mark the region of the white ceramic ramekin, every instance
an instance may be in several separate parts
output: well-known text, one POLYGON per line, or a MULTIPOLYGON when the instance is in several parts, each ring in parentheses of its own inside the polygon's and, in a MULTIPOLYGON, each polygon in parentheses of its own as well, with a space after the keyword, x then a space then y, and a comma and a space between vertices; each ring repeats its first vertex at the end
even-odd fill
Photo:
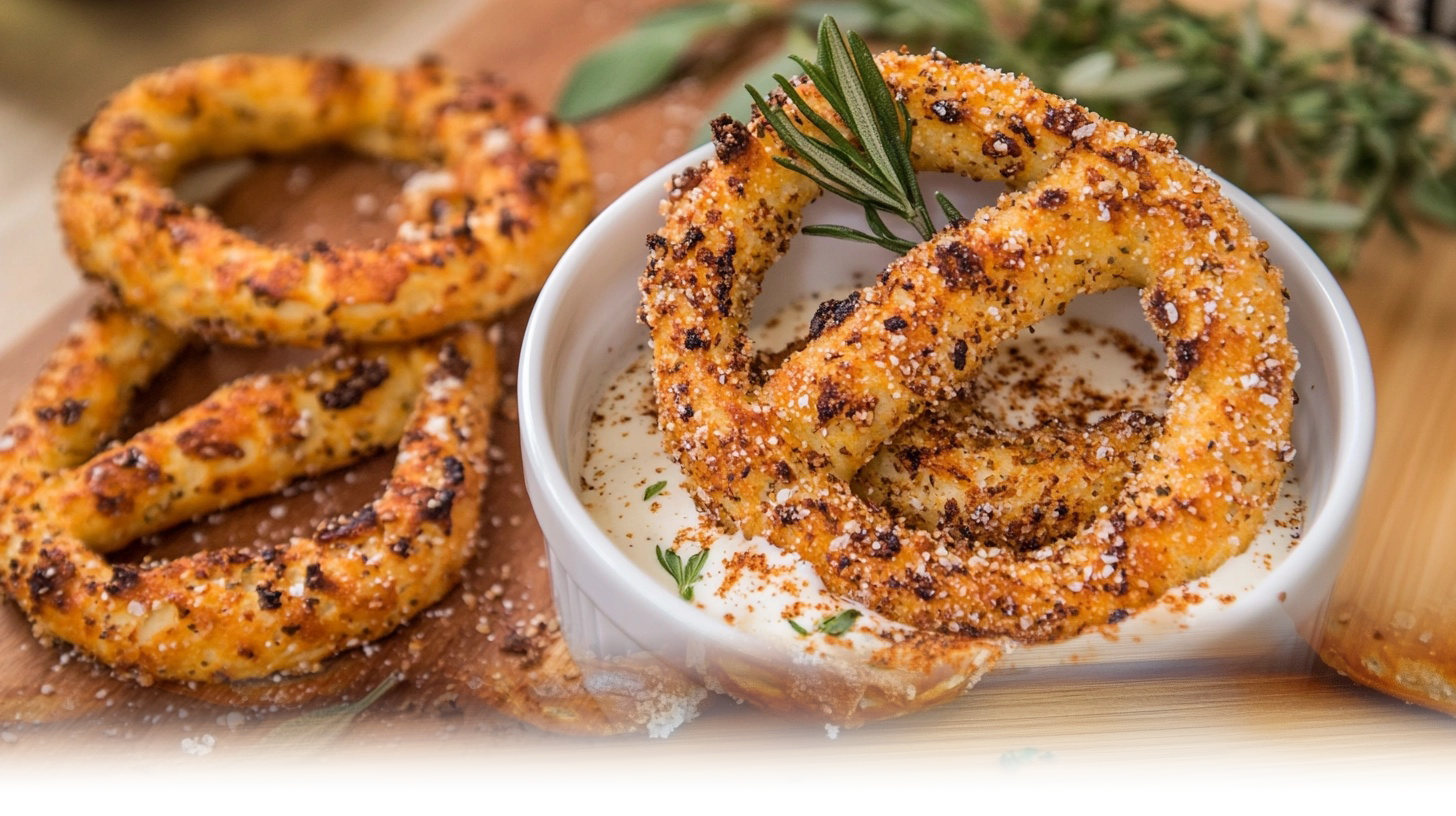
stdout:
MULTIPOLYGON (((538 299, 526 333, 519 371, 520 414, 528 492, 548 541, 555 599, 572 652, 587 659, 646 652, 712 675, 713 656, 726 656, 729 664, 754 666, 752 684, 774 685, 771 658, 750 638, 685 603, 638 569, 599 529, 577 496, 590 414, 605 386, 644 347, 647 331, 636 320, 639 275, 646 261, 645 236, 661 227, 658 205, 672 174, 712 156, 708 146, 680 158, 635 186, 590 224, 559 263, 538 299)), ((1226 184, 1224 190, 1270 247, 1268 256, 1283 268, 1290 298, 1291 336, 1300 354, 1294 439, 1298 451, 1294 466, 1305 504, 1302 533, 1296 546, 1271 569, 1245 564, 1232 596, 1188 610, 1142 613, 1122 625, 1116 637, 1088 634, 1062 644, 1018 650, 1004 664, 1022 667, 1067 663, 1106 665, 1126 674, 1144 660, 1256 653, 1293 637, 1292 627, 1314 618, 1327 595, 1346 550, 1346 537, 1365 478, 1374 432, 1374 389, 1368 354, 1354 315, 1332 274, 1292 230, 1250 196, 1226 184)), ((890 259, 878 249, 831 239, 801 237, 767 279, 755 313, 766 316, 798 295, 847 283, 846 270, 875 271, 890 259)), ((1131 290, 1077 300, 1068 312, 1130 330, 1156 348, 1131 290)), ((965 209, 992 201, 1001 187, 940 176, 927 189, 945 189, 965 209)), ((854 207, 828 197, 811 206, 804 223, 864 223, 854 207)), ((710 675, 709 684, 729 685, 741 696, 778 708, 739 686, 710 675)), ((1212 596, 1231 579, 1213 580, 1212 596)))

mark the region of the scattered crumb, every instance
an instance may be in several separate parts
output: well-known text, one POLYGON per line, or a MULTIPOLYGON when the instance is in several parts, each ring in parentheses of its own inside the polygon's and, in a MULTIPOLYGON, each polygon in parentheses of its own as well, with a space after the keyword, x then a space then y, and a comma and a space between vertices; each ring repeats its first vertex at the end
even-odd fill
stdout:
POLYGON ((204 734, 196 739, 190 738, 183 738, 181 741, 181 750, 188 755, 199 756, 204 756, 211 753, 214 749, 216 742, 215 738, 210 734, 204 734))

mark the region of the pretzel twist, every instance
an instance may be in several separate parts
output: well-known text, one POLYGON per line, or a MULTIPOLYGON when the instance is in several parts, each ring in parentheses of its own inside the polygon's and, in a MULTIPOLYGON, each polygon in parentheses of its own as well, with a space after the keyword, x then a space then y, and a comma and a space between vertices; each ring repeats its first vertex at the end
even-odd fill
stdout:
POLYGON ((485 475, 491 411, 498 394, 494 349, 475 324, 417 344, 332 351, 308 368, 242 378, 215 391, 209 398, 127 440, 92 453, 114 435, 132 396, 185 345, 181 337, 120 309, 99 309, 54 353, 0 435, 0 470, 6 474, 0 510, 0 542, 5 548, 0 584, 30 618, 38 633, 69 641, 108 665, 150 679, 223 681, 314 670, 323 658, 386 634, 446 594, 472 550, 485 475), (352 515, 321 524, 313 535, 270 548, 213 550, 155 565, 111 564, 101 555, 145 535, 386 449, 397 442, 400 447, 384 494, 352 515))
MULTIPOLYGON (((914 120, 912 158, 915 168, 1006 182, 1010 190, 995 204, 948 228, 891 264, 873 284, 829 308, 820 332, 755 389, 745 328, 763 276, 796 234, 804 207, 822 192, 813 181, 774 162, 787 150, 760 116, 748 127, 724 119, 714 124, 717 159, 681 174, 664 209, 666 225, 648 241, 653 253, 641 280, 644 318, 652 332, 658 407, 665 445, 712 506, 751 533, 807 558, 833 591, 897 620, 928 630, 1035 641, 1072 636, 1088 626, 1118 621, 1247 547, 1275 497, 1293 450, 1289 440, 1295 353, 1288 340, 1281 274, 1214 181, 1176 151, 1173 141, 1106 120, 1012 75, 947 59, 886 53, 876 59, 891 89, 914 120), (901 426, 967 381, 991 349, 1083 293, 1140 286, 1144 309, 1167 354, 1170 392, 1164 427, 1108 509, 1073 535, 1027 555, 1004 548, 973 548, 913 527, 852 493, 847 482, 901 426)), ((799 87, 807 103, 833 120, 820 95, 808 84, 799 87)), ((805 119, 780 99, 788 114, 806 127, 805 119)))

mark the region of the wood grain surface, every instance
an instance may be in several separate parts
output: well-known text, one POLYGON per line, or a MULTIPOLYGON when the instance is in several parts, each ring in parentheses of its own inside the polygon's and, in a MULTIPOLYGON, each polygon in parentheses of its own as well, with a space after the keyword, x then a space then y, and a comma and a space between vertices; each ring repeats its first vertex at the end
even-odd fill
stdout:
MULTIPOLYGON (((408 678, 360 717, 330 753, 363 759, 380 743, 524 757, 587 758, 603 746, 602 738, 550 736, 549 731, 607 734, 631 724, 582 697, 560 639, 520 637, 538 615, 551 627, 541 538, 523 493, 516 432, 508 404, 499 433, 482 551, 460 591, 368 655, 356 651, 305 680, 243 687, 138 688, 35 642, 11 605, 0 609, 0 753, 41 759, 79 750, 104 752, 117 739, 182 762, 205 733, 222 752, 314 756, 321 747, 305 737, 278 744, 275 728, 305 709, 360 696, 393 672, 408 678), (501 601, 524 598, 536 608, 507 610, 501 601)), ((667 742, 613 737, 613 752, 627 760, 743 755, 813 764, 853 758, 900 757, 941 767, 998 768, 1029 746, 1061 763, 1181 760, 1360 768, 1456 760, 1456 721, 1355 685, 1323 664, 1306 644, 1296 642, 1258 661, 1216 661, 1150 665, 1120 680, 1075 668, 994 673, 967 697, 943 708, 826 739, 823 729, 763 717, 731 704, 718 704, 667 742)), ((1372 346, 1381 416, 1370 482, 1355 532, 1355 548, 1330 607, 1346 621, 1314 644, 1332 656, 1365 646, 1373 629, 1398 622, 1400 631, 1456 632, 1456 555, 1456 428, 1448 407, 1456 398, 1456 367, 1449 358, 1456 331, 1456 236, 1423 228, 1419 250, 1388 234, 1371 241, 1346 287, 1372 346)), ((430 49, 456 68, 496 72, 547 105, 580 55, 661 3, 644 0, 536 0, 530 3, 488 2, 430 49)), ((399 180, 378 166, 321 154, 263 163, 229 188, 217 206, 230 223, 251 225, 270 238, 363 237, 379 227, 357 217, 356 195, 388 196, 399 180), (302 165, 314 177, 305 195, 288 193, 288 179, 302 165)), ((642 176, 686 151, 727 79, 691 78, 659 95, 584 125, 601 207, 642 176)), ((0 404, 8 404, 84 301, 74 300, 0 357, 0 404)), ((184 379, 200 382, 260 361, 219 353, 197 356, 184 379)), ((229 529, 253 530, 270 505, 244 507, 229 529)), ((525 317, 524 310, 505 322, 508 371, 525 317)), ((743 62, 777 47, 765 39, 740 45, 743 62)), ((308 514, 307 508, 291 508, 281 527, 308 514)), ((351 501, 357 491, 338 489, 335 501, 351 501)))

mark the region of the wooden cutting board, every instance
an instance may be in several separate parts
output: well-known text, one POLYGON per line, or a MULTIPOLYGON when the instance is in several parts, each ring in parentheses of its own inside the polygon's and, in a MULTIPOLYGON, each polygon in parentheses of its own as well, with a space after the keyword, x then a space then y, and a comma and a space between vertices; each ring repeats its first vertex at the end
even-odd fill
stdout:
MULTIPOLYGON (((407 678, 361 718, 357 727, 371 734, 393 722, 417 723, 427 735, 461 726, 495 736, 534 739, 538 728, 573 733, 611 733, 631 725, 582 696, 575 669, 552 631, 542 542, 523 492, 512 404, 502 410, 482 549, 458 592, 368 655, 359 651, 332 662, 324 673, 297 681, 230 687, 140 688, 35 642, 11 605, 0 609, 0 722, 31 745, 63 745, 80 735, 117 734, 172 747, 198 723, 222 723, 236 739, 264 741, 271 729, 305 709, 360 696, 394 673, 407 678)), ((1456 237, 1422 229, 1419 252, 1384 234, 1370 243, 1347 287, 1371 342, 1383 419, 1350 569, 1336 593, 1336 602, 1374 608, 1431 565, 1442 544, 1451 544, 1456 498, 1456 425, 1445 418, 1445 405, 1456 398, 1456 367, 1445 359, 1456 334, 1456 271, 1441 260, 1456 252, 1456 237)), ((1207 736, 1231 710, 1358 740, 1381 734, 1410 741, 1415 733, 1442 740, 1456 733, 1448 722, 1394 709, 1315 663, 1308 650, 1271 665, 1165 670, 1140 692, 1170 717, 1187 714, 1186 733, 1207 736)), ((662 3, 649 0, 537 0, 531 3, 488 2, 434 49, 454 68, 492 70, 547 107, 578 57, 662 3)), ((216 205, 225 218, 275 240, 364 237, 379 226, 359 217, 358 195, 387 196, 399 181, 382 168, 326 154, 264 163, 229 189, 216 205), (289 191, 300 166, 312 179, 304 194, 289 191)), ((1029 691, 995 675, 972 697, 935 715, 875 727, 884 742, 920 737, 1013 747, 1006 734, 1035 732, 1048 741, 1058 732, 1050 713, 1101 722, 1103 731, 1156 727, 1130 708, 1097 721, 1084 701, 1100 682, 1075 678, 1033 681, 1029 691), (1029 732, 1025 706, 1033 699, 1045 714, 1029 732)), ((690 80, 637 105, 592 121, 582 128, 595 168, 600 208, 641 177, 685 151, 732 72, 715 81, 690 80)), ((77 301, 0 359, 0 404, 8 404, 82 303, 77 301)), ((244 355, 212 354, 189 362, 199 381, 263 361, 244 355)), ((523 309, 503 324, 509 371, 526 314, 523 309)), ((252 530, 271 505, 244 507, 231 529, 252 530)), ((744 45, 743 62, 772 51, 778 44, 767 39, 744 45)), ((714 736, 741 733, 719 716, 714 736)), ((307 514, 307 508, 290 508, 280 527, 307 514)), ((376 480, 385 466, 377 462, 364 469, 376 480)), ((757 722, 759 735, 786 726, 757 722)), ((352 494, 340 489, 333 500, 346 503, 352 494)), ((1447 587, 1456 577, 1443 561, 1447 587)))

